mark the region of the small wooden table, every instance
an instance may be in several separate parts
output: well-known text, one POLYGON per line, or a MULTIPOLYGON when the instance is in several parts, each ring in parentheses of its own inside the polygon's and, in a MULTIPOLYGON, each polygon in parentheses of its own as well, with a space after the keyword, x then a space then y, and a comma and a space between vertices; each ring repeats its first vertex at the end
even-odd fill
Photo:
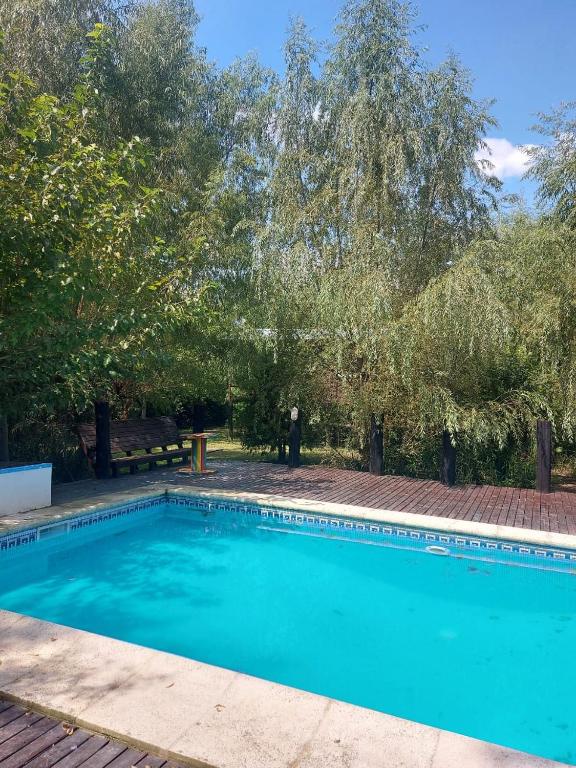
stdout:
POLYGON ((190 467, 179 471, 190 473, 211 474, 217 472, 206 468, 206 463, 207 440, 212 434, 203 432, 184 435, 182 436, 191 441, 191 462, 190 467))

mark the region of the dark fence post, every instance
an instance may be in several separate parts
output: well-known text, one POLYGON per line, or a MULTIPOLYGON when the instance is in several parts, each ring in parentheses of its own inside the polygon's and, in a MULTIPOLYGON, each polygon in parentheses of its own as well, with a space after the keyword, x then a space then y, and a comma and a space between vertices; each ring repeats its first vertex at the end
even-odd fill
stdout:
POLYGON ((231 383, 228 383, 227 393, 226 400, 226 408, 228 428, 229 436, 230 440, 234 440, 234 405, 232 387, 231 383))
POLYGON ((442 438, 442 458, 440 475, 440 479, 443 484, 450 486, 454 485, 456 481, 456 449, 452 442, 451 436, 448 430, 444 430, 442 438))
POLYGON ((370 426, 370 437, 369 442, 370 446, 369 469, 370 474, 381 475, 384 473, 384 459, 383 436, 383 427, 377 423, 375 415, 371 413, 370 426))
POLYGON ((536 442, 537 452, 536 481, 536 489, 543 493, 549 493, 551 490, 552 448, 552 429, 550 421, 539 419, 537 422, 537 438, 536 442))
POLYGON ((0 462, 9 462, 8 428, 8 424, 6 415, 0 415, 0 462))
POLYGON ((301 424, 301 417, 297 408, 293 408, 291 414, 291 419, 289 431, 289 447, 288 466, 292 468, 300 467, 301 424))
POLYGON ((277 450, 277 457, 278 463, 285 463, 286 459, 286 450, 287 448, 284 435, 280 435, 278 439, 277 450))
POLYGON ((111 449, 110 446, 110 410, 108 401, 95 401, 96 448, 95 472, 98 479, 105 479, 110 477, 111 449))
POLYGON ((205 403, 201 402, 196 402, 193 404, 192 423, 192 429, 194 433, 203 433, 205 430, 206 412, 206 408, 205 403))

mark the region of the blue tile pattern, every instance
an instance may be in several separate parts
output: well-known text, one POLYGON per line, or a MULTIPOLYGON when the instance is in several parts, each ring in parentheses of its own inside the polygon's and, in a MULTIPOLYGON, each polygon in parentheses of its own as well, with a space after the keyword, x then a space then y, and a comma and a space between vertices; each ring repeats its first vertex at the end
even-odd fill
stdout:
POLYGON ((358 539, 378 541, 396 539, 401 547, 417 542, 421 544, 453 548, 484 553, 488 556, 491 551, 550 560, 576 563, 576 550, 559 549, 519 542, 510 542, 480 537, 449 533, 440 531, 399 526, 392 524, 341 517, 335 518, 319 514, 289 510, 263 505, 254 505, 241 502, 218 500, 213 501, 191 496, 169 494, 170 505, 176 508, 190 508, 208 514, 218 512, 229 512, 259 518, 263 521, 277 523, 306 531, 339 536, 358 539))
POLYGON ((166 497, 163 495, 152 499, 144 499, 114 507, 90 514, 85 514, 68 520, 69 530, 72 531, 82 529, 105 522, 122 518, 140 512, 149 511, 155 509, 161 510, 166 506, 166 497))
POLYGON ((68 532, 78 531, 102 523, 120 519, 138 513, 156 509, 161 510, 165 508, 166 502, 166 495, 156 497, 141 499, 117 505, 91 513, 89 512, 69 518, 62 519, 43 525, 0 536, 0 552, 7 550, 12 550, 18 547, 38 541, 43 531, 56 527, 66 525, 68 532))
POLYGON ((38 536, 38 529, 28 529, 5 535, 0 538, 0 551, 12 549, 27 544, 35 542, 38 536))
POLYGON ((334 517, 318 513, 292 510, 263 504, 252 504, 247 502, 172 493, 168 492, 154 497, 138 499, 93 512, 88 512, 36 527, 0 536, 0 551, 12 550, 38 541, 44 531, 57 526, 66 527, 66 534, 84 530, 108 522, 151 511, 188 511, 199 513, 205 518, 222 513, 232 513, 247 525, 257 524, 264 527, 392 546, 421 548, 430 546, 455 549, 460 553, 478 557, 488 557, 492 554, 499 553, 568 565, 576 563, 576 551, 572 550, 451 533, 436 530, 420 529, 373 521, 342 517, 334 517))

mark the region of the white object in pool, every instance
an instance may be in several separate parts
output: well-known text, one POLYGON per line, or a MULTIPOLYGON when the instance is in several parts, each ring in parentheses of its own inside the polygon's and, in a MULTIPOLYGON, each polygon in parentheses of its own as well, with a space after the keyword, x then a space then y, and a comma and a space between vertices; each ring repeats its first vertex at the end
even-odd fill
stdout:
POLYGON ((24 512, 44 507, 51 505, 51 489, 52 463, 9 467, 0 469, 0 514, 10 514, 24 512))

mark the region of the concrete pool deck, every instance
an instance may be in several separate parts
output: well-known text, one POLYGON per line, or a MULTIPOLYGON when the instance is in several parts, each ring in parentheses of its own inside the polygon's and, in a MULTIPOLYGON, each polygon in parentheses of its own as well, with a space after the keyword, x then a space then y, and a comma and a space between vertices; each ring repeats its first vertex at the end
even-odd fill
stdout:
POLYGON ((552 768, 561 764, 445 731, 162 652, 0 610, 0 690, 3 696, 93 731, 116 737, 139 749, 204 768, 392 768, 552 768))
MULTIPOLYGON (((119 737, 138 748, 197 766, 220 768, 518 768, 551 768, 559 763, 273 683, 203 663, 0 610, 0 693, 8 698, 113 737, 119 737)), ((301 509, 323 509, 331 514, 351 515, 414 525, 576 548, 576 537, 567 532, 502 525, 497 516, 494 522, 441 516, 380 506, 334 503, 334 497, 346 502, 347 477, 361 473, 344 473, 331 493, 314 491, 314 474, 306 468, 287 475, 239 463, 221 464, 219 483, 204 477, 188 477, 173 470, 144 473, 107 482, 88 481, 55 488, 53 507, 21 515, 0 517, 0 533, 55 521, 83 510, 178 488, 213 496, 234 495, 301 509)), ((424 488, 416 486, 421 499, 424 488)))

